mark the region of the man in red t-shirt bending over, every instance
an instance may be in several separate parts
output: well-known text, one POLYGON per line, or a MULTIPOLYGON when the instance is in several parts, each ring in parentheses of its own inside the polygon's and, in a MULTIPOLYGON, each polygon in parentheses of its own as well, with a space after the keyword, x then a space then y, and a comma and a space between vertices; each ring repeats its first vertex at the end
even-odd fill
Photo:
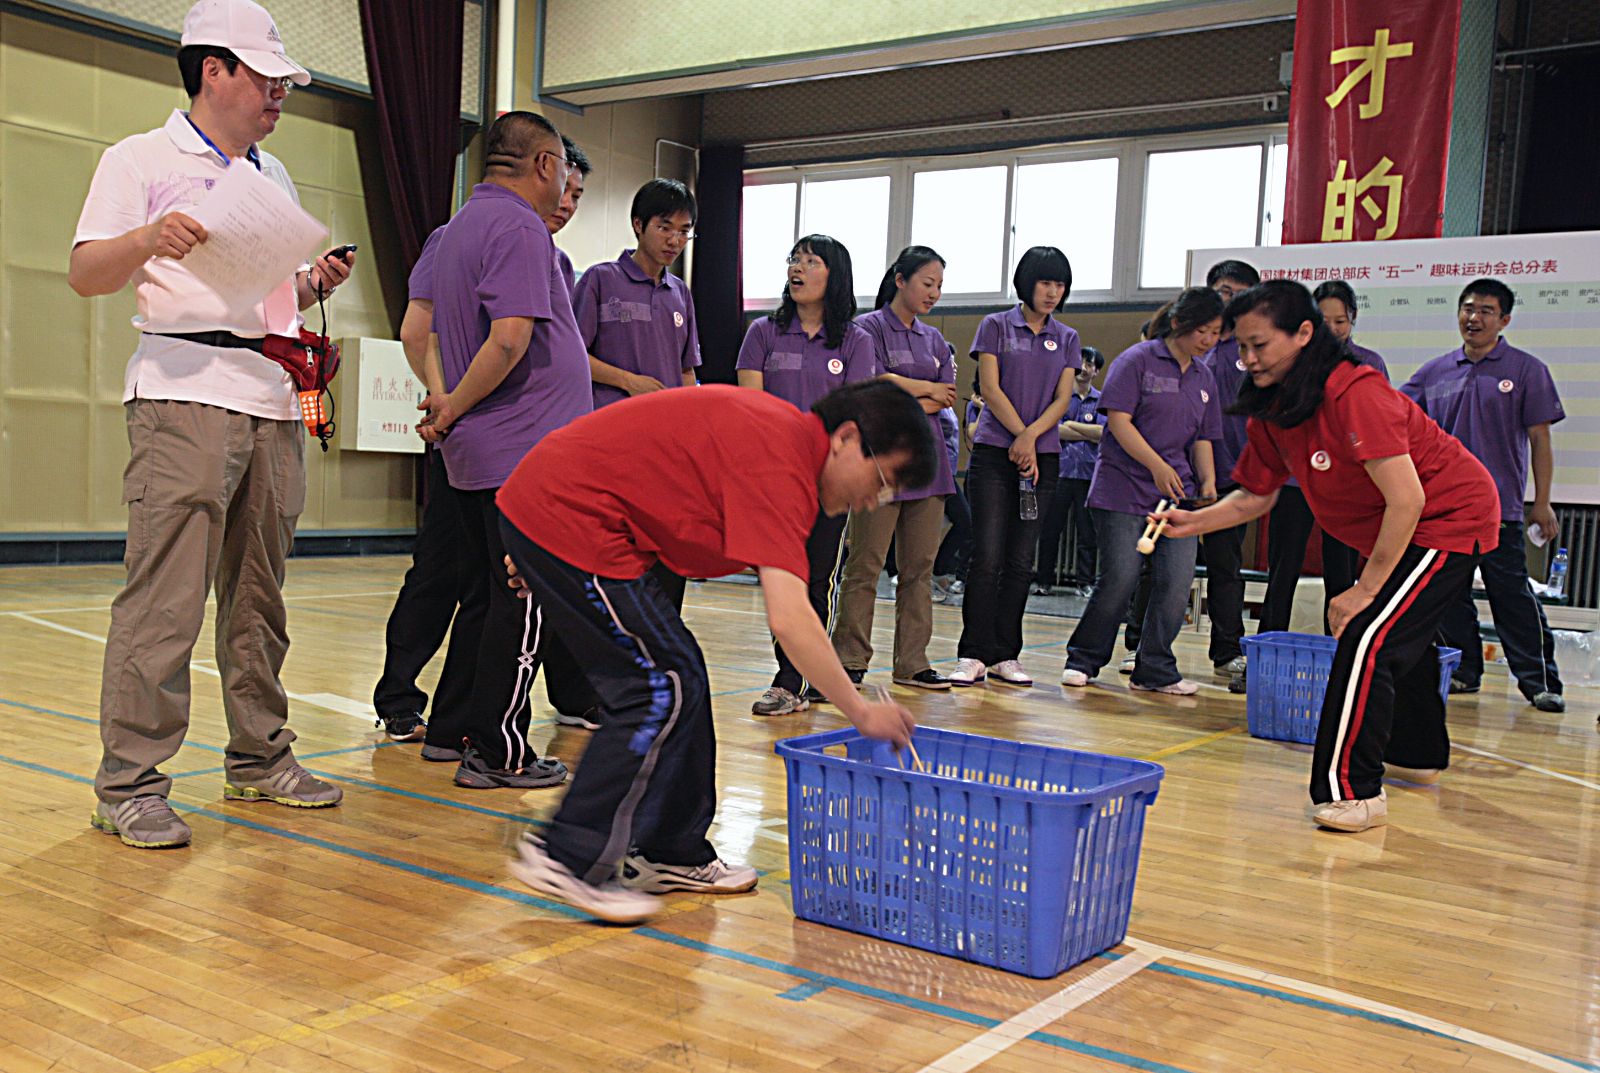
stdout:
POLYGON ((891 383, 869 380, 840 388, 804 412, 775 396, 720 386, 642 395, 610 405, 551 434, 527 454, 498 494, 502 532, 518 584, 525 582, 539 604, 538 630, 555 630, 577 658, 608 713, 543 841, 525 835, 510 869, 529 886, 610 922, 633 923, 657 913, 664 892, 735 893, 755 886, 756 872, 722 863, 706 836, 715 811, 715 746, 707 671, 699 646, 650 569, 658 561, 680 576, 715 577, 757 567, 771 631, 800 671, 867 736, 904 745, 914 726, 910 711, 895 703, 868 703, 855 691, 808 599, 806 541, 819 505, 829 515, 876 508, 904 487, 921 487, 933 479, 938 450, 917 400, 891 383))

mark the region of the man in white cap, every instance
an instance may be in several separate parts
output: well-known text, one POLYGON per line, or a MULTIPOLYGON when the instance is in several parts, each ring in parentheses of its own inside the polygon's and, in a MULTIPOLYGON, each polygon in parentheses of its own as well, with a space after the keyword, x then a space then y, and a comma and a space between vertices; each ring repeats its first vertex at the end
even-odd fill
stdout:
POLYGON ((275 129, 290 84, 308 85, 309 73, 288 58, 270 14, 250 0, 199 0, 186 17, 177 59, 191 110, 175 110, 162 128, 126 138, 103 153, 77 227, 68 282, 80 296, 107 295, 135 285, 141 336, 126 371, 124 396, 131 452, 122 487, 129 513, 125 587, 114 602, 103 671, 101 706, 102 763, 97 774, 95 826, 138 848, 182 846, 192 833, 166 802, 172 780, 157 769, 178 750, 188 727, 190 662, 211 587, 216 587, 216 656, 229 732, 225 761, 225 798, 311 808, 336 805, 342 791, 307 774, 294 760, 280 670, 289 645, 281 590, 285 561, 305 498, 304 439, 296 390, 283 368, 260 353, 264 335, 298 336, 302 310, 347 279, 353 257, 321 257, 285 280, 252 310, 232 309, 190 270, 184 258, 208 236, 190 214, 229 166, 253 167, 299 202, 284 165, 256 145, 275 129))

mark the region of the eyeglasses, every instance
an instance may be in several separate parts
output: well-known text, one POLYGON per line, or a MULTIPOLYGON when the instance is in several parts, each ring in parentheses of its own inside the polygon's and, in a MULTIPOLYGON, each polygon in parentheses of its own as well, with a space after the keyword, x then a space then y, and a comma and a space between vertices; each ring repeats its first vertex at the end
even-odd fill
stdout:
POLYGON ((1458 310, 1463 316, 1471 317, 1475 315, 1488 318, 1497 318, 1501 315, 1498 305, 1489 305, 1485 304, 1475 305, 1469 302, 1461 305, 1458 310))
POLYGON ((804 271, 809 272, 821 269, 826 269, 827 265, 821 258, 813 256, 791 255, 784 260, 787 267, 799 267, 804 271))
POLYGON ((693 241, 698 235, 691 229, 677 229, 668 224, 657 222, 652 225, 652 230, 663 238, 677 236, 686 242, 693 241))
POLYGON ((561 181, 563 186, 572 171, 574 166, 571 160, 562 154, 549 150, 543 150, 536 154, 535 161, 544 156, 550 156, 555 158, 559 161, 561 169, 561 181))
POLYGON ((269 92, 280 89, 286 96, 294 90, 294 84, 291 76, 275 77, 268 77, 260 74, 246 65, 242 65, 253 82, 269 92))

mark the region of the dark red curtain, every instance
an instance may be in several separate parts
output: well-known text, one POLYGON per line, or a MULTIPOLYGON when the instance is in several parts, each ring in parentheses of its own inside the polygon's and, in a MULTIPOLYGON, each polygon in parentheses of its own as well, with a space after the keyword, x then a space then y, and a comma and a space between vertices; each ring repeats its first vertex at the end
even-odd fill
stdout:
POLYGON ((740 146, 703 147, 700 152, 696 195, 699 206, 696 247, 691 285, 702 351, 701 382, 734 383, 738 350, 744 336, 741 277, 741 219, 744 149, 740 146))
POLYGON ((374 93, 385 176, 394 210, 396 228, 407 269, 415 262, 429 233, 449 218, 460 133, 463 27, 462 0, 359 0, 369 78, 374 93))

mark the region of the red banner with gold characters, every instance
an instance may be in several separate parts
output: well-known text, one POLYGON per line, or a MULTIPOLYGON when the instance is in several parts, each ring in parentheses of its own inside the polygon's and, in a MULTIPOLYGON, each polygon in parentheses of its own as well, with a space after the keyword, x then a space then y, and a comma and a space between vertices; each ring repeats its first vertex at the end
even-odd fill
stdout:
POLYGON ((1438 237, 1441 231, 1461 2, 1450 0, 1299 0, 1294 47, 1283 240, 1284 244, 1438 237))

